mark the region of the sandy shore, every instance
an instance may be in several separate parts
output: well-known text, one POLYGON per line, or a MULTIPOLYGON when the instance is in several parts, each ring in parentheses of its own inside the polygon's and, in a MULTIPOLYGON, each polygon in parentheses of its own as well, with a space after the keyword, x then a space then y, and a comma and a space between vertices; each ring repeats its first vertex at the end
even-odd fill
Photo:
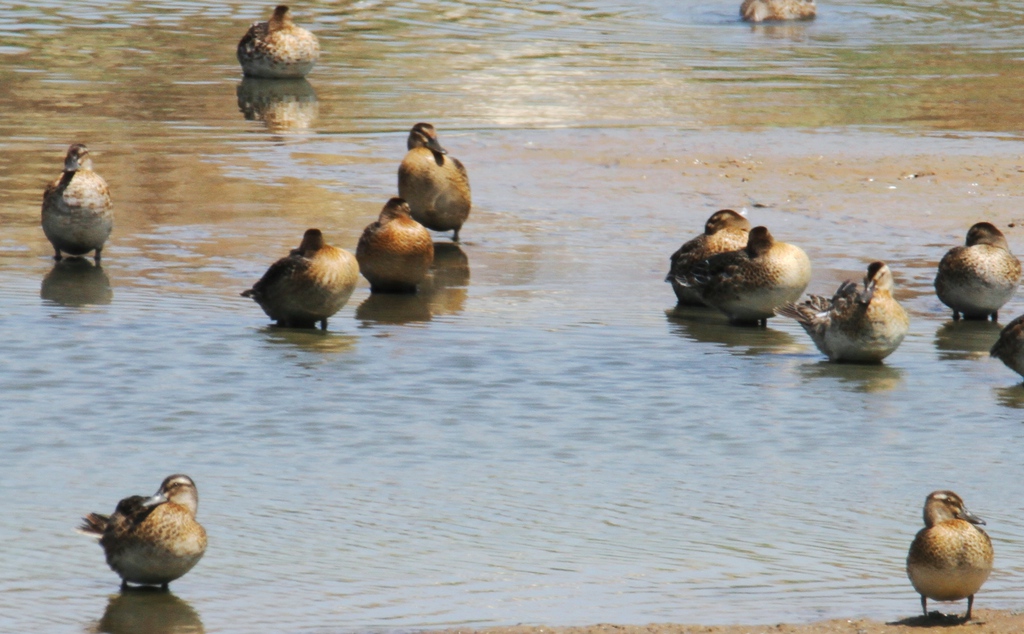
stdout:
POLYGON ((477 629, 459 628, 445 630, 426 634, 904 634, 934 628, 946 634, 1016 634, 1024 631, 1024 612, 999 610, 976 610, 972 621, 965 623, 953 616, 937 616, 934 612, 929 618, 913 617, 890 623, 860 619, 838 619, 798 625, 785 624, 769 625, 737 625, 715 626, 659 623, 643 625, 624 625, 602 624, 568 627, 534 626, 517 626, 477 629))

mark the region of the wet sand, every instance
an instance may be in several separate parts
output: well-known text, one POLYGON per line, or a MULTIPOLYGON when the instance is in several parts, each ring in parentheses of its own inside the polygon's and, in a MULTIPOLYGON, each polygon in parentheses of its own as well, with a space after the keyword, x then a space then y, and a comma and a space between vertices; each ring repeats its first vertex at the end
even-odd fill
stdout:
POLYGON ((478 630, 462 628, 444 630, 429 634, 906 634, 932 629, 948 634, 1014 634, 1024 631, 1024 612, 999 610, 976 610, 973 620, 966 623, 952 615, 937 616, 933 613, 930 618, 912 617, 889 623, 874 620, 858 619, 837 619, 806 624, 746 625, 713 626, 664 623, 631 625, 598 624, 585 626, 563 627, 539 626, 518 626, 487 628, 478 630))

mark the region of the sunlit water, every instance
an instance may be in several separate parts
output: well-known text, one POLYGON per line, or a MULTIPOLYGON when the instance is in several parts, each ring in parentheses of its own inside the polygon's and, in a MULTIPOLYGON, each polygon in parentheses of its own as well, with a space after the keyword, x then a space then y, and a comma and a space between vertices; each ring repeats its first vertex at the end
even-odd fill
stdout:
MULTIPOLYGON (((1021 502, 1024 391, 1017 376, 986 355, 999 326, 953 323, 930 289, 935 263, 977 219, 995 220, 1022 253, 1020 197, 1020 8, 982 2, 828 2, 814 23, 751 27, 736 21, 736 3, 648 2, 624 8, 605 4, 359 2, 293 5, 298 21, 319 33, 325 57, 306 82, 241 82, 233 46, 251 20, 266 18, 271 8, 220 2, 0 4, 0 404, 0 629, 7 631, 404 631, 460 624, 804 621, 832 615, 897 619, 919 610, 902 565, 928 491, 952 487, 990 524, 998 567, 978 597, 978 607, 1018 607, 1024 556, 1021 502), (713 311, 678 311, 664 278, 668 255, 716 209, 729 206, 809 251, 816 269, 811 292, 828 293, 875 258, 888 261, 913 322, 905 344, 881 367, 826 364, 796 324, 774 319, 767 330, 732 328, 713 311), (324 333, 271 329, 257 306, 238 295, 312 225, 349 250, 393 191, 408 128, 421 119, 437 125, 443 143, 469 167, 475 206, 458 248, 439 234, 437 271, 419 297, 371 297, 364 283, 324 333), (150 493, 174 471, 194 477, 211 546, 202 562, 166 594, 120 594, 97 546, 72 530, 86 511, 111 512, 121 496, 150 493), (87 142, 114 195, 116 227, 100 270, 81 260, 54 265, 38 223, 40 195, 72 141, 87 142)), ((1024 310, 1019 297, 1003 310, 1003 322, 1024 310)))

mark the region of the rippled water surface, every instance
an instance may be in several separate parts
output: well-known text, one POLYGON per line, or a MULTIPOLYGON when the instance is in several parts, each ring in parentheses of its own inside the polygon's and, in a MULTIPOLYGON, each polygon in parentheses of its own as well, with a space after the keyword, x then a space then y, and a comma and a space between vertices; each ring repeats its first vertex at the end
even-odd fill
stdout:
MULTIPOLYGON (((736 20, 736 3, 646 0, 638 3, 351 2, 292 5, 298 21, 318 32, 325 56, 306 82, 241 81, 233 46, 251 21, 266 18, 271 8, 233 2, 0 2, 0 501, 0 629, 14 631, 406 631, 451 625, 805 621, 834 615, 899 619, 920 609, 902 567, 928 491, 955 488, 988 523, 998 568, 978 597, 978 607, 1018 608, 1024 568, 1024 510, 1021 505, 1024 393, 1017 376, 986 355, 999 326, 952 322, 930 288, 936 262, 976 220, 991 219, 1023 253, 1020 123, 1023 10, 1010 2, 823 2, 814 22, 750 27, 736 20), (827 294, 876 258, 889 262, 913 324, 904 345, 881 367, 826 364, 797 324, 774 319, 766 330, 733 328, 713 311, 678 310, 664 277, 668 255, 720 207, 733 207, 808 251, 816 267, 810 291, 827 294), (436 124, 443 143, 469 167, 475 205, 459 246, 440 234, 434 277, 416 297, 371 297, 364 282, 325 332, 274 329, 251 301, 237 296, 315 225, 336 245, 351 248, 391 194, 409 127, 419 120, 436 124), (98 547, 72 531, 82 513, 111 511, 122 496, 153 493, 162 478, 179 471, 196 479, 211 546, 202 562, 167 593, 120 593, 98 547), (116 226, 100 269, 81 259, 55 265, 39 224, 39 201, 71 142, 86 142, 115 199, 116 226)), ((1024 310, 1018 297, 1003 310, 1003 322, 1024 310)))

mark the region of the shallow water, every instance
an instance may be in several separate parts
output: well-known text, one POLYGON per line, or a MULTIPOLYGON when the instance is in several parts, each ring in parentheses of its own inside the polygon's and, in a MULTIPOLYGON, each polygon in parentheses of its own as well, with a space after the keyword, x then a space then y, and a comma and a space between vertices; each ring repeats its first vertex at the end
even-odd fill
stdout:
MULTIPOLYGON (((325 55, 307 82, 241 82, 232 49, 248 23, 270 12, 239 3, 165 2, 0 4, 0 317, 1 463, 0 629, 15 631, 403 631, 458 624, 804 621, 833 615, 900 619, 919 610, 902 565, 928 491, 953 487, 988 524, 998 562, 977 606, 1018 608, 1024 528, 1016 483, 1022 480, 1024 390, 1017 376, 986 355, 999 327, 951 320, 930 289, 936 260, 978 219, 994 220, 1022 253, 1019 127, 1019 9, 982 2, 829 2, 814 23, 749 27, 736 21, 733 3, 648 2, 627 8, 607 4, 362 2, 294 5, 298 21, 318 31, 325 55), (826 364, 796 324, 774 319, 767 330, 732 328, 712 311, 678 310, 664 277, 668 255, 715 210, 730 205, 808 251, 816 267, 811 292, 826 293, 879 257, 889 262, 912 321, 911 335, 883 367, 826 364), (325 333, 273 329, 253 302, 237 296, 313 225, 350 250, 393 190, 408 128, 420 119, 436 124, 444 144, 469 167, 475 206, 459 247, 438 234, 439 261, 432 282, 415 298, 371 297, 364 282, 325 333), (174 471, 196 479, 211 547, 199 566, 164 594, 120 594, 98 548, 72 530, 82 513, 111 511, 120 497, 151 492, 174 471), (100 270, 81 260, 54 265, 38 223, 40 195, 72 141, 87 142, 113 193, 118 218, 100 270)), ((1024 297, 1003 310, 1003 322, 1024 310, 1024 297)))

